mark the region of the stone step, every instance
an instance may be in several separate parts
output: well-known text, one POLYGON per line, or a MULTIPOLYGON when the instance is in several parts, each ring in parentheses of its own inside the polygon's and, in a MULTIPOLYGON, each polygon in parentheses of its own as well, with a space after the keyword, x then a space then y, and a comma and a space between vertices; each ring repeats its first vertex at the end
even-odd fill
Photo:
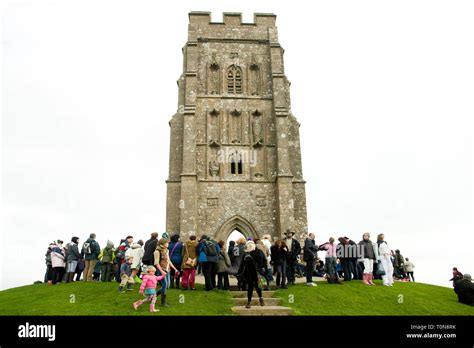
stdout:
POLYGON ((241 316, 286 316, 293 315, 293 311, 291 308, 280 306, 253 306, 249 309, 244 306, 234 306, 231 311, 241 316))
MULTIPOLYGON (((230 287, 229 285, 229 290, 232 291, 240 291, 237 285, 231 285, 230 287)), ((276 290, 277 288, 275 284, 270 284, 270 290, 276 290)))
MULTIPOLYGON (((241 298, 246 298, 247 296, 247 291, 230 291, 230 293, 232 297, 241 298)), ((273 297, 273 296, 275 293, 275 291, 263 291, 262 293, 264 298, 266 298, 273 297)), ((254 290, 253 295, 253 297, 258 297, 257 293, 254 290)))
MULTIPOLYGON (((279 306, 282 300, 281 298, 264 298, 265 307, 266 306, 279 306)), ((245 306, 247 302, 248 301, 246 297, 244 298, 233 298, 234 304, 236 306, 245 306)), ((253 305, 259 305, 259 301, 258 297, 253 297, 251 303, 253 305)))

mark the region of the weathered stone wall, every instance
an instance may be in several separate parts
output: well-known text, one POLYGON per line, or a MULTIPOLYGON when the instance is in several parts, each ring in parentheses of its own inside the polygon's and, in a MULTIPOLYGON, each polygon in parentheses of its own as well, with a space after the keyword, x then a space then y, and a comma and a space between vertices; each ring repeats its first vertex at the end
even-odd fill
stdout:
POLYGON ((171 119, 170 161, 167 201, 167 230, 172 233, 181 233, 183 237, 193 234, 207 234, 219 239, 225 239, 234 228, 249 236, 269 234, 277 239, 288 229, 293 229, 300 237, 307 233, 306 201, 300 153, 299 124, 291 114, 289 88, 289 83, 284 73, 283 50, 279 44, 275 24, 276 16, 271 14, 255 14, 254 23, 242 23, 240 14, 225 12, 223 23, 210 23, 210 13, 194 12, 189 14, 188 41, 183 49, 183 72, 179 80, 178 113, 171 119), (243 159, 241 164, 231 164, 230 158, 243 159))

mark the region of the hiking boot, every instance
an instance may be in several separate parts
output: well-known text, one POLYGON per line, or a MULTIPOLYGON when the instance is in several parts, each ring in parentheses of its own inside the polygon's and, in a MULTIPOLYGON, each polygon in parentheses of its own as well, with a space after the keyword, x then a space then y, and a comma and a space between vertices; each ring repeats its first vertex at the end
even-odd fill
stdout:
POLYGON ((264 301, 263 297, 260 297, 259 300, 260 306, 264 306, 264 304, 265 306, 264 301))
POLYGON ((250 309, 251 307, 251 302, 250 301, 246 303, 248 304, 245 305, 245 308, 250 309))
POLYGON ((132 284, 127 284, 127 291, 133 291, 132 284))
POLYGON ((281 289, 287 289, 289 288, 285 285, 283 285, 282 284, 281 289))

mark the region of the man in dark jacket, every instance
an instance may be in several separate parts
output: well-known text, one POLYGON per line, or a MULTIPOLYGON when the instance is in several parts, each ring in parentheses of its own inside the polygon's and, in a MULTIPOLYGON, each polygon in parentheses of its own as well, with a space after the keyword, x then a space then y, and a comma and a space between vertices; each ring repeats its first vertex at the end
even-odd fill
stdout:
POLYGON ((315 233, 309 233, 308 237, 305 239, 303 251, 303 259, 306 263, 306 267, 305 269, 307 284, 309 286, 315 286, 318 285, 312 282, 312 277, 314 270, 314 264, 317 257, 317 247, 315 244, 315 233))
POLYGON ((289 229, 284 233, 285 237, 284 240, 289 250, 289 261, 287 269, 287 275, 289 283, 295 285, 295 276, 297 260, 300 255, 301 251, 301 247, 299 241, 292 237, 296 234, 289 229))
POLYGON ((458 301, 465 304, 469 305, 474 306, 474 284, 472 283, 472 279, 470 275, 468 274, 464 274, 463 278, 455 281, 455 283, 454 290, 458 297, 458 301))
POLYGON ((83 244, 81 256, 83 256, 85 260, 84 277, 83 281, 92 281, 92 274, 96 265, 98 258, 99 253, 100 255, 100 247, 98 242, 96 242, 96 235, 93 233, 91 233, 89 238, 83 244))
POLYGON ((395 272, 398 276, 399 278, 404 279, 406 276, 404 270, 404 258, 401 254, 399 249, 395 250, 395 272))
POLYGON ((353 248, 347 236, 338 238, 339 242, 337 249, 337 256, 343 269, 344 281, 352 281, 352 274, 355 273, 353 265, 352 258, 356 254, 353 254, 353 248))
POLYGON ((146 241, 146 242, 144 246, 144 255, 142 259, 142 263, 145 265, 154 265, 154 253, 156 249, 158 241, 158 234, 157 232, 153 232, 150 239, 146 241))

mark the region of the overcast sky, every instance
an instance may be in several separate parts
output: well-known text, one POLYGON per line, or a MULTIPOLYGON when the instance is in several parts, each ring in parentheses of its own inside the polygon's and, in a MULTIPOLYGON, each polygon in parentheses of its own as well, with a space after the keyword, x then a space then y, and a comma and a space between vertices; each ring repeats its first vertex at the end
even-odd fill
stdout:
POLYGON ((470 1, 291 1, 117 1, 62 1, 5 1, 2 6, 2 208, 1 289, 22 285, 44 278, 44 254, 50 241, 60 238, 68 242, 74 234, 83 240, 93 231, 103 246, 108 238, 116 243, 128 233, 145 240, 151 232, 165 229, 166 181, 168 171, 169 121, 177 106, 178 89, 175 83, 182 71, 182 48, 187 39, 188 11, 212 11, 213 21, 222 21, 222 12, 243 12, 245 22, 253 21, 253 12, 275 12, 280 42, 285 49, 285 72, 291 83, 292 110, 300 123, 303 169, 306 185, 309 230, 316 233, 318 243, 344 235, 359 241, 363 232, 384 233, 391 249, 398 248, 415 263, 415 277, 420 281, 449 287, 452 266, 474 274, 472 251, 473 232, 474 26, 474 3, 470 1))

